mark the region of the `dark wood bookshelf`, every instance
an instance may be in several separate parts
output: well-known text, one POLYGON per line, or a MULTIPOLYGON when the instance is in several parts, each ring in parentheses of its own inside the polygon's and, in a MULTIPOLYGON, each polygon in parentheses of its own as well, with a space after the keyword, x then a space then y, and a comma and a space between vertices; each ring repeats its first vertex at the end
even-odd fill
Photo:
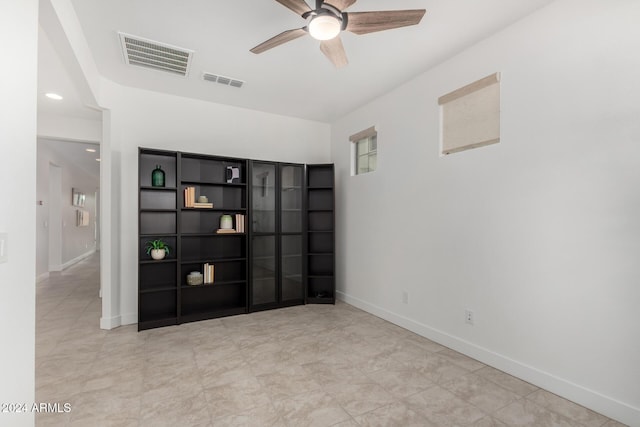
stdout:
POLYGON ((247 233, 217 234, 221 215, 228 214, 235 218, 235 214, 243 214, 247 222, 247 160, 198 154, 139 148, 139 330, 178 324, 191 321, 219 317, 247 312, 247 255, 247 233), (215 268, 213 284, 190 286, 186 284, 186 276, 192 271, 202 271, 205 263, 213 264, 215 268), (164 260, 152 260, 144 249, 147 241, 162 238, 172 249, 164 260), (185 208, 184 191, 185 187, 195 187, 196 198, 204 194, 215 208, 185 208), (151 175, 157 164, 165 173, 165 187, 155 187, 151 185, 151 175), (236 167, 240 175, 236 182, 227 183, 227 166, 236 167))
POLYGON ((138 330, 142 330, 307 303, 335 303, 334 208, 334 190, 333 165, 309 165, 261 161, 174 151, 139 148, 138 219, 138 330), (214 283, 187 285, 187 276, 194 271, 204 272, 203 264, 214 264, 214 283), (146 252, 147 242, 160 238, 170 246, 171 252, 162 260, 153 260, 146 252), (231 215, 234 229, 238 227, 236 214, 244 215, 244 233, 217 233, 222 215, 231 215), (186 207, 184 189, 193 186, 196 198, 206 196, 212 208, 186 207), (153 187, 151 177, 158 164, 165 174, 165 186, 153 187), (233 182, 227 182, 230 166, 238 175, 233 182))
POLYGON ((307 166, 307 224, 306 269, 307 273, 306 296, 306 302, 310 304, 335 304, 335 219, 334 164, 316 164, 307 166))

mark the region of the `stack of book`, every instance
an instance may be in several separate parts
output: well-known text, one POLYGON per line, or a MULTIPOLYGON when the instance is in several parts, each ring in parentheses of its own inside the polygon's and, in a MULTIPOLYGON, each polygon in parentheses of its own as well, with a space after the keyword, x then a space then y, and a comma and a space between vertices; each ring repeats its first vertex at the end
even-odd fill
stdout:
POLYGON ((213 204, 209 202, 210 203, 208 203, 194 202, 191 207, 196 208, 213 208, 213 204))
POLYGON ((214 264, 205 263, 203 268, 204 272, 204 284, 213 284, 214 282, 214 264))
POLYGON ((192 207, 195 202, 195 187, 186 187, 184 190, 184 206, 188 208, 192 207))
POLYGON ((244 233, 245 231, 245 215, 241 214, 237 214, 235 215, 236 227, 236 231, 239 233, 244 233))

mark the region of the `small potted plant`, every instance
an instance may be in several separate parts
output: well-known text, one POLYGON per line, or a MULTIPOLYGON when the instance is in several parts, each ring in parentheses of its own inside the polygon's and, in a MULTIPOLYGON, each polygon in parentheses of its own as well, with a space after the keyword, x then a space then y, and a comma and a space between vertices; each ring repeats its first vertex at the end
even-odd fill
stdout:
POLYGON ((164 259, 166 255, 170 253, 170 247, 161 239, 155 239, 157 240, 148 241, 146 247, 145 247, 147 255, 150 255, 153 259, 158 260, 164 259))

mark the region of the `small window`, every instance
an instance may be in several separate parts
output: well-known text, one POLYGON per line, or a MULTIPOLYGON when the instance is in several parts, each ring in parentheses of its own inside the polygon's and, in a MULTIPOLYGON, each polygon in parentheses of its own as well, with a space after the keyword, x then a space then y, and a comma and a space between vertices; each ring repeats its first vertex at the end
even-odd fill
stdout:
POLYGON ((349 137, 353 145, 352 153, 353 163, 353 175, 357 175, 375 171, 377 166, 377 133, 373 127, 349 137))

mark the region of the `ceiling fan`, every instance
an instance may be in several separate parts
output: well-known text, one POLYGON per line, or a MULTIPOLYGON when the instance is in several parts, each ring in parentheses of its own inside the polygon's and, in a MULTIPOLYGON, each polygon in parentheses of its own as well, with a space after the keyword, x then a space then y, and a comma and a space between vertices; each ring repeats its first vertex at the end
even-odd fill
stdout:
POLYGON ((304 27, 285 31, 249 50, 257 55, 270 49, 308 34, 314 38, 321 41, 320 49, 327 58, 338 68, 345 66, 348 62, 342 42, 339 35, 343 30, 359 35, 419 24, 425 13, 425 9, 359 12, 343 12, 358 0, 316 0, 316 8, 312 10, 304 0, 275 0, 279 3, 296 13, 301 15, 307 22, 304 27))

